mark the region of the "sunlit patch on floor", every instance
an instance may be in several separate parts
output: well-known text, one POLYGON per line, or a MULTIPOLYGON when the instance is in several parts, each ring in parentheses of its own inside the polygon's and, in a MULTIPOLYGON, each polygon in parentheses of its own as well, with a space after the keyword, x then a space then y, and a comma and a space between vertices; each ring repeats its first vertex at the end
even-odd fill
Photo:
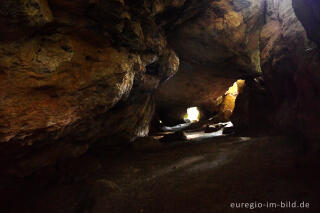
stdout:
POLYGON ((205 133, 205 131, 187 132, 185 132, 185 133, 187 140, 201 140, 209 138, 224 136, 227 135, 223 133, 225 127, 226 128, 233 127, 233 126, 232 122, 228 121, 230 122, 220 123, 217 125, 223 125, 224 127, 214 132, 209 133, 205 133))
POLYGON ((166 126, 162 127, 162 130, 165 131, 177 131, 182 130, 192 125, 190 124, 192 123, 182 123, 184 124, 180 124, 170 127, 166 126))
POLYGON ((221 136, 223 136, 223 129, 222 129, 220 130, 219 130, 215 132, 210 133, 206 133, 203 131, 196 132, 186 133, 185 134, 187 138, 187 140, 200 140, 208 138, 216 137, 221 136))
POLYGON ((166 126, 162 126, 162 132, 160 132, 156 135, 153 136, 157 139, 161 139, 170 135, 175 135, 175 137, 171 137, 172 142, 173 141, 179 141, 183 140, 188 141, 199 141, 210 138, 226 136, 232 134, 233 125, 231 121, 227 122, 223 122, 209 125, 209 124, 205 125, 208 126, 204 128, 205 124, 198 125, 193 123, 185 123, 170 127, 166 126), (231 131, 225 131, 229 129, 231 129, 231 131))

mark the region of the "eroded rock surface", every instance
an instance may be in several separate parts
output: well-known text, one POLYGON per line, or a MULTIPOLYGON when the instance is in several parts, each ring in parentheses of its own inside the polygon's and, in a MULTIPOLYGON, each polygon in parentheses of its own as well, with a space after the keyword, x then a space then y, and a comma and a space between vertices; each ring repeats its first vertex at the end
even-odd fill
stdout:
POLYGON ((248 0, 244 1, 236 0, 232 1, 225 0, 221 1, 211 1, 207 8, 201 14, 179 26, 170 33, 170 42, 176 50, 181 60, 188 63, 196 70, 203 70, 223 76, 229 76, 232 78, 260 73, 259 42, 259 32, 263 24, 264 6, 264 1, 252 1, 248 0))
POLYGON ((255 81, 251 81, 251 87, 245 88, 245 94, 237 102, 238 109, 236 111, 239 117, 233 120, 236 123, 242 123, 245 128, 252 132, 257 132, 257 126, 263 134, 267 134, 271 131, 294 135, 303 135, 304 139, 318 137, 319 127, 318 122, 320 119, 319 114, 320 102, 314 98, 319 95, 319 87, 317 83, 319 80, 319 52, 314 43, 308 39, 306 32, 304 28, 297 18, 292 7, 292 1, 267 1, 266 23, 261 32, 260 38, 261 46, 261 65, 264 79, 263 83, 255 81), (247 109, 243 111, 239 109, 247 109))
POLYGON ((65 158, 79 156, 89 148, 88 144, 98 141, 105 144, 126 143, 138 136, 142 136, 148 134, 148 125, 153 115, 154 101, 152 93, 160 84, 178 71, 179 60, 175 53, 168 45, 162 27, 156 23, 157 15, 169 9, 182 7, 186 1, 154 1, 150 2, 118 1, 85 1, 81 0, 70 2, 55 0, 49 2, 45 0, 14 1, 0 1, 0 23, 1 29, 0 52, 0 141, 1 165, 11 164, 23 171, 21 175, 27 174, 35 169, 48 165, 65 158))
POLYGON ((70 157, 80 156, 94 145, 100 147, 127 143, 136 137, 147 135, 156 102, 170 120, 178 120, 187 107, 197 106, 206 112, 218 108, 215 99, 220 96, 239 78, 247 79, 247 86, 239 99, 235 112, 236 126, 244 125, 250 131, 254 131, 257 126, 263 130, 271 128, 287 134, 298 133, 313 138, 319 136, 320 103, 316 98, 320 92, 319 81, 319 51, 315 43, 319 44, 318 28, 319 24, 319 3, 312 0, 304 1, 294 0, 293 4, 301 25, 294 12, 291 1, 269 0, 264 1, 244 0, 175 0, 139 1, 127 0, 78 0, 74 1, 54 0, 28 0, 10 1, 0 0, 0 156, 1 172, 24 176, 38 169, 70 157), (179 69, 181 63, 179 74, 169 80, 179 69), (158 94, 154 92, 163 84, 158 94), (264 79, 256 78, 262 74, 264 79))
POLYGON ((182 66, 176 75, 172 78, 160 86, 160 88, 156 94, 157 110, 162 121, 167 125, 174 125, 182 122, 188 107, 200 107, 203 113, 213 114, 219 111, 216 101, 217 98, 225 93, 235 80, 231 78, 225 78, 212 75, 209 71, 188 69, 182 65, 182 66))
POLYGON ((320 2, 316 0, 293 0, 292 2, 297 16, 306 30, 309 38, 318 44, 318 47, 320 44, 320 30, 319 32, 320 24, 320 2))
POLYGON ((224 94, 232 84, 240 78, 251 76, 257 76, 261 74, 260 63, 259 35, 264 22, 264 1, 244 1, 236 0, 232 1, 225 0, 221 1, 212 1, 202 11, 193 18, 176 25, 175 29, 169 31, 169 42, 176 51, 180 59, 181 63, 180 69, 177 75, 161 86, 157 98, 160 116, 168 124, 177 124, 185 112, 187 107, 198 106, 205 112, 211 114, 217 111, 216 99, 224 94))

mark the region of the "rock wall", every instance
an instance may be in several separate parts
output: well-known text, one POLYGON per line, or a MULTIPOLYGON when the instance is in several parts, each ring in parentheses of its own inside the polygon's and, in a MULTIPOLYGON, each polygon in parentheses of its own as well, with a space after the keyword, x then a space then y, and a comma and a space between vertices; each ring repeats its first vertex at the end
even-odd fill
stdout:
POLYGON ((241 131, 245 129, 249 132, 264 134, 270 134, 270 132, 283 133, 291 135, 300 135, 306 139, 318 137, 319 127, 318 122, 320 119, 319 115, 320 101, 316 98, 320 91, 317 83, 319 79, 318 71, 320 66, 319 52, 314 43, 308 39, 306 31, 297 18, 292 7, 292 1, 267 0, 266 23, 263 28, 260 35, 261 51, 261 66, 263 73, 263 80, 255 80, 247 81, 249 86, 246 88, 244 94, 239 97, 236 104, 237 108, 232 120, 241 131))
POLYGON ((246 75, 256 75, 260 73, 259 42, 259 33, 263 24, 264 10, 264 1, 246 0, 223 0, 219 1, 211 1, 207 8, 200 14, 178 26, 169 32, 169 41, 176 51, 182 63, 186 63, 195 70, 203 70, 226 77, 234 78, 238 79, 246 75))
POLYGON ((211 1, 209 5, 203 9, 201 13, 181 23, 177 23, 175 28, 168 31, 169 38, 169 42, 178 54, 181 64, 178 74, 161 86, 157 95, 158 110, 160 114, 161 119, 168 124, 177 124, 185 112, 187 107, 197 106, 201 108, 204 112, 213 114, 217 107, 215 101, 218 97, 222 96, 234 82, 241 78, 246 78, 250 76, 257 76, 261 75, 260 62, 259 35, 264 22, 264 18, 265 2, 252 0, 223 0, 219 1, 211 1))
POLYGON ((320 116, 320 102, 317 97, 319 97, 320 91, 320 87, 318 83, 320 79, 320 73, 319 75, 320 65, 320 33, 319 29, 320 25, 320 2, 313 0, 301 1, 297 0, 293 0, 293 5, 296 14, 298 18, 306 30, 308 37, 317 44, 317 46, 311 45, 306 51, 307 59, 303 61, 299 67, 299 71, 297 75, 297 83, 300 89, 299 91, 298 98, 300 109, 302 113, 299 116, 301 123, 300 125, 303 127, 303 132, 307 137, 315 140, 319 139, 320 125, 319 126, 320 116))
POLYGON ((55 0, 24 0, 12 1, 0 0, 0 163, 1 173, 25 176, 40 168, 70 157, 77 157, 93 146, 100 147, 127 143, 137 136, 147 135, 156 101, 161 111, 173 116, 167 120, 174 120, 181 110, 191 106, 198 106, 207 110, 214 107, 214 99, 222 95, 237 79, 246 78, 246 87, 237 102, 233 120, 237 127, 256 132, 257 126, 264 134, 270 129, 289 134, 298 133, 313 138, 319 136, 320 103, 317 99, 319 92, 319 49, 308 38, 319 44, 319 4, 314 0, 303 1, 293 0, 293 5, 302 25, 295 15, 291 1, 271 0, 260 1, 252 0, 171 0, 77 0, 73 1, 55 0), (179 74, 170 79, 179 69, 181 63, 179 74), (160 91, 154 94, 160 85, 160 91))
POLYGON ((293 0, 292 2, 295 13, 302 24, 306 30, 307 33, 309 38, 318 44, 319 47, 320 43, 320 33, 319 29, 320 25, 320 2, 316 0, 293 0))
POLYGON ((205 70, 194 70, 182 65, 176 75, 162 85, 160 87, 156 94, 157 113, 165 125, 175 125, 183 122, 183 116, 185 115, 187 108, 198 106, 204 114, 214 114, 218 111, 218 104, 216 103, 216 99, 224 94, 234 82, 235 79, 216 76, 205 70))
MULTIPOLYGON (((156 22, 163 20, 159 16, 167 10, 180 9, 186 1, 130 1, 114 0, 110 1, 80 0, 73 1, 53 0, 26 0, 12 1, 0 0, 0 143, 1 167, 9 167, 12 174, 19 171, 19 175, 26 175, 38 168, 48 165, 65 158, 79 156, 89 148, 89 144, 96 142, 108 145, 113 144, 126 143, 138 135, 148 134, 148 122, 152 119, 154 104, 153 93, 160 83, 171 77, 178 70, 179 60, 175 53, 167 44, 163 27, 156 22)), ((1 172, 8 172, 5 168, 1 172)))

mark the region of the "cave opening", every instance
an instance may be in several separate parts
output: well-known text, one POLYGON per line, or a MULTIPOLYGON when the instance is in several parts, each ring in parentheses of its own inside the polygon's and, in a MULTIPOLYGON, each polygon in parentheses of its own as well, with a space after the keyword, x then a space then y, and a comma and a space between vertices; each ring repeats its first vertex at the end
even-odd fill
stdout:
MULTIPOLYGON (((179 113, 173 118, 180 118, 175 122, 169 120, 172 117, 166 118, 168 109, 163 113, 155 117, 155 121, 156 127, 150 132, 149 137, 155 135, 155 138, 167 143, 172 143, 178 141, 183 141, 187 142, 194 141, 199 141, 215 137, 228 136, 235 134, 235 129, 230 119, 234 110, 237 97, 242 91, 245 84, 245 80, 237 80, 220 96, 216 98, 212 98, 210 103, 205 105, 188 107, 181 111, 172 109, 168 110, 179 113), (172 126, 169 126, 163 119, 170 123, 176 123, 172 126), (206 107, 211 107, 210 111, 206 110, 206 107)), ((186 104, 191 101, 185 100, 186 104)))
POLYGON ((189 107, 187 110, 187 112, 184 117, 184 121, 188 123, 198 122, 199 120, 200 115, 200 111, 199 111, 198 107, 189 107))

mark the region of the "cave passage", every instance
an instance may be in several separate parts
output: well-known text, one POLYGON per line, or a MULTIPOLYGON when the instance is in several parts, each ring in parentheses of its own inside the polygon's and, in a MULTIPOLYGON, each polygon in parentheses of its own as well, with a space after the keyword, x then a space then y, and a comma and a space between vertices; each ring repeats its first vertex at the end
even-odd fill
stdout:
MULTIPOLYGON (((238 80, 231 85, 223 94, 214 100, 212 102, 210 107, 216 110, 209 111, 201 111, 202 106, 194 106, 186 108, 184 112, 180 115, 176 115, 184 118, 181 119, 179 124, 172 126, 166 126, 166 123, 161 120, 161 116, 156 118, 155 124, 157 125, 153 129, 157 130, 149 133, 149 136, 154 136, 154 138, 166 143, 172 143, 178 141, 183 141, 187 142, 194 141, 199 141, 214 137, 218 137, 231 135, 235 133, 235 129, 230 119, 230 118, 235 107, 236 99, 242 89, 245 85, 245 80, 238 80)), ((170 122, 169 119, 169 123, 174 123, 174 121, 170 122)), ((164 112, 163 114, 166 116, 166 112, 164 112)))
POLYGON ((174 213, 291 212, 320 213, 320 171, 320 83, 320 1, 316 0, 77 0, 22 0, 16 1, 0 0, 0 213, 174 213))

